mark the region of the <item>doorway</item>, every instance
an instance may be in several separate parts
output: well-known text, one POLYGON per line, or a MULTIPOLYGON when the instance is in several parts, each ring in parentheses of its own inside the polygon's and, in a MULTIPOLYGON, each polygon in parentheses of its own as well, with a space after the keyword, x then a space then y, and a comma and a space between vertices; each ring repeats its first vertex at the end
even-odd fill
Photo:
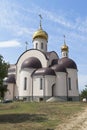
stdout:
POLYGON ((52 97, 56 96, 55 95, 55 84, 53 84, 52 87, 52 97))

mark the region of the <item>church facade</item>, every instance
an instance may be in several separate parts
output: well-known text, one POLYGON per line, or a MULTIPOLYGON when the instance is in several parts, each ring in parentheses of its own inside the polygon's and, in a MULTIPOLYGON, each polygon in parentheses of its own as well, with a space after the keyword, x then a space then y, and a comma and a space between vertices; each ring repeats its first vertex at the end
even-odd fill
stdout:
POLYGON ((17 99, 19 100, 36 101, 40 101, 44 100, 47 101, 53 97, 55 97, 56 100, 63 101, 78 101, 79 99, 78 80, 78 72, 76 63, 71 59, 69 58, 68 54, 69 49, 65 42, 65 41, 61 48, 62 57, 60 59, 58 55, 55 51, 48 52, 47 50, 48 38, 48 34, 42 28, 41 22, 40 21, 40 26, 38 30, 33 34, 33 49, 26 50, 18 59, 16 64, 14 65, 10 65, 9 69, 8 70, 8 76, 4 82, 6 82, 8 91, 5 94, 5 99, 9 99, 13 100, 17 99))

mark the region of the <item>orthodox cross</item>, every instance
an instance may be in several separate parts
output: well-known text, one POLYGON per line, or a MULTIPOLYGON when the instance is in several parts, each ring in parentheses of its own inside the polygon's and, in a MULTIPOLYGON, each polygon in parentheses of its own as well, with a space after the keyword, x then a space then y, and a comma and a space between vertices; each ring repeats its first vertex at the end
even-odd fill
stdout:
POLYGON ((28 42, 27 41, 25 42, 26 46, 26 52, 28 47, 28 42))
POLYGON ((40 20, 40 29, 42 29, 42 18, 41 14, 39 14, 40 20))
POLYGON ((64 44, 66 44, 65 40, 66 36, 64 34, 64 44))

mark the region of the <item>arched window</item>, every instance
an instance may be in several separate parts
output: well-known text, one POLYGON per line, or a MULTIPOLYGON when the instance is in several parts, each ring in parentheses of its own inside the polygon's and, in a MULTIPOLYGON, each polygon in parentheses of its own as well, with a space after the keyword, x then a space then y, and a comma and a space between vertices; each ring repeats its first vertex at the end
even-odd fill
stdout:
POLYGON ((38 49, 38 43, 36 43, 36 49, 38 49))
POLYGON ((44 89, 43 88, 43 82, 41 81, 43 81, 41 77, 40 79, 40 90, 44 89))
POLYGON ((69 90, 71 90, 71 78, 69 76, 68 80, 69 90))
POLYGON ((53 84, 52 87, 52 96, 55 96, 55 84, 53 84))
POLYGON ((76 85, 78 91, 78 79, 76 79, 76 85))
POLYGON ((43 49, 43 43, 41 43, 41 49, 43 49))
POLYGON ((25 77, 24 80, 24 90, 28 89, 27 88, 27 77, 25 77))

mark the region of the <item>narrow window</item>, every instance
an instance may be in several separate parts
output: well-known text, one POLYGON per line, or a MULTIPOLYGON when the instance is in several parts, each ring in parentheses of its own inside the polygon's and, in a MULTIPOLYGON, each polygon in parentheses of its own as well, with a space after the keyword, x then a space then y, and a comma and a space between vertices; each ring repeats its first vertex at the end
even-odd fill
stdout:
POLYGON ((68 56, 66 52, 66 58, 68 56))
POLYGON ((27 88, 27 78, 25 76, 24 81, 24 90, 28 89, 27 88))
POLYGON ((41 43, 41 49, 43 49, 43 43, 41 43))
POLYGON ((42 85, 43 87, 42 81, 42 77, 40 80, 40 90, 42 90, 42 85))
POLYGON ((38 43, 36 43, 36 49, 38 49, 38 43))
POLYGON ((78 91, 78 80, 76 80, 76 85, 78 91))
POLYGON ((71 78, 68 78, 68 80, 69 90, 71 90, 71 78))
POLYGON ((46 45, 46 51, 47 49, 47 43, 46 45))

